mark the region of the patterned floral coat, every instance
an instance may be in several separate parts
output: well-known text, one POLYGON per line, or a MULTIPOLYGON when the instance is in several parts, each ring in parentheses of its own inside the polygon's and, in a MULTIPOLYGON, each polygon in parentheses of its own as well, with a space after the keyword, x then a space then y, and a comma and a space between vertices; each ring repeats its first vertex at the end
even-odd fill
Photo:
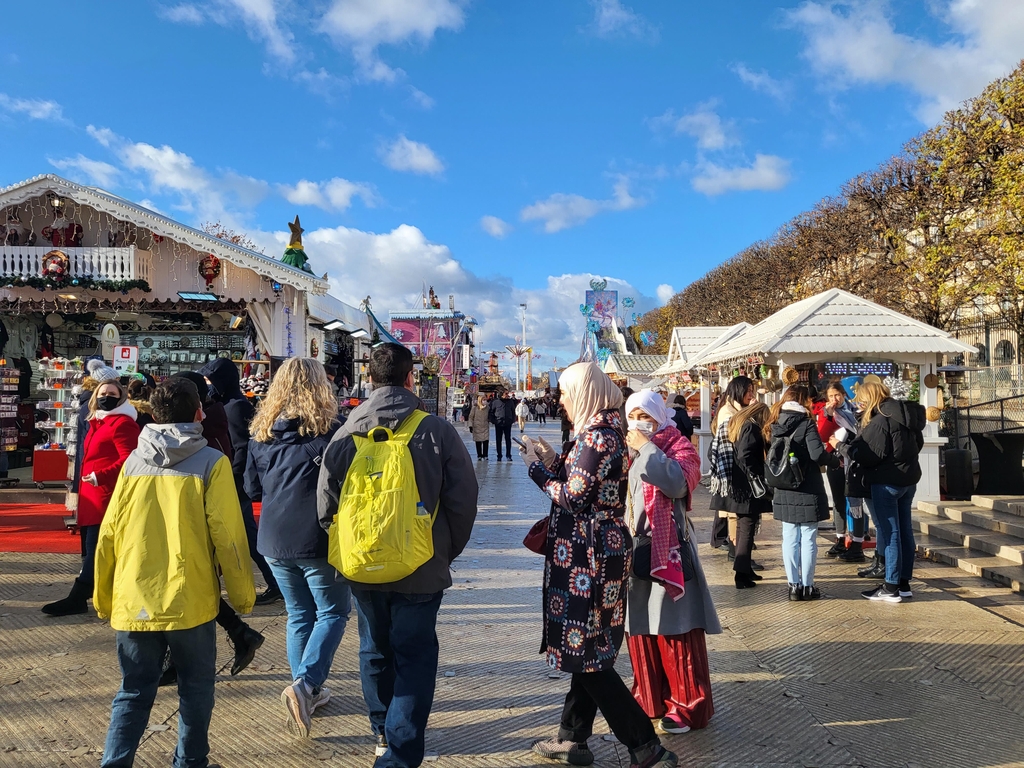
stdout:
POLYGON ((613 667, 624 637, 625 600, 632 543, 624 518, 624 503, 627 482, 626 453, 619 410, 602 411, 582 428, 571 449, 550 470, 537 461, 530 468, 530 476, 552 500, 545 559, 543 640, 540 652, 546 654, 549 667, 572 673, 596 672, 613 667))

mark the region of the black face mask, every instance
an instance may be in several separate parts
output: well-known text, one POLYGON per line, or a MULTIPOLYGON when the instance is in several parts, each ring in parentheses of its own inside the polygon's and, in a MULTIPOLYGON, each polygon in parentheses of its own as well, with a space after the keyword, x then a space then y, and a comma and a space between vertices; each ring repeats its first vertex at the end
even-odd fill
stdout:
POLYGON ((104 396, 97 398, 97 407, 99 410, 110 411, 116 408, 120 401, 120 396, 104 396))

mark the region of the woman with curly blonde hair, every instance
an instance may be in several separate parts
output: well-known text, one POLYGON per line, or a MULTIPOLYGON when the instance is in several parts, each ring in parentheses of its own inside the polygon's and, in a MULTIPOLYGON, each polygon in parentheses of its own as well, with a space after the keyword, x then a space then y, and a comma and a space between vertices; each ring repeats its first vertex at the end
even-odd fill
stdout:
POLYGON ((309 737, 311 714, 331 698, 325 684, 350 612, 350 588, 327 559, 328 538, 317 519, 316 490, 322 456, 338 426, 338 404, 322 364, 311 358, 291 358, 275 372, 268 394, 250 424, 250 441, 245 476, 245 492, 254 500, 263 500, 257 548, 267 559, 283 595, 288 615, 286 645, 293 683, 283 690, 281 699, 287 711, 289 728, 300 737, 309 737))

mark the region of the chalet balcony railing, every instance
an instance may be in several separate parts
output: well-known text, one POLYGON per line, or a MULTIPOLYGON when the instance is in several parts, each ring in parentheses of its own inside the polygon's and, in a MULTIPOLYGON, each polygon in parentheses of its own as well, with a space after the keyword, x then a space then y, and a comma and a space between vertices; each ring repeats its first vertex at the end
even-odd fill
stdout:
POLYGON ((69 261, 69 272, 71 277, 90 277, 96 280, 114 280, 118 281, 141 280, 151 282, 152 264, 152 252, 139 249, 134 246, 120 247, 78 247, 20 246, 0 244, 0 279, 30 278, 42 276, 44 256, 56 249, 67 256, 69 261))

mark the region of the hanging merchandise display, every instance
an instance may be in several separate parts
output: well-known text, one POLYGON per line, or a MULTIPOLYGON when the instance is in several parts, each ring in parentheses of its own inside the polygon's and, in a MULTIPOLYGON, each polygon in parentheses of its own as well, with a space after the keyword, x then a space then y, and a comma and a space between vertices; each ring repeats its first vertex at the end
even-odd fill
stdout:
POLYGON ((40 372, 43 378, 38 386, 46 398, 35 404, 37 413, 46 413, 46 420, 37 422, 36 426, 46 435, 45 442, 36 445, 33 454, 32 481, 42 489, 45 482, 66 482, 68 471, 67 443, 72 421, 76 417, 77 405, 72 394, 74 384, 83 374, 83 361, 79 359, 54 358, 40 360, 40 372))

